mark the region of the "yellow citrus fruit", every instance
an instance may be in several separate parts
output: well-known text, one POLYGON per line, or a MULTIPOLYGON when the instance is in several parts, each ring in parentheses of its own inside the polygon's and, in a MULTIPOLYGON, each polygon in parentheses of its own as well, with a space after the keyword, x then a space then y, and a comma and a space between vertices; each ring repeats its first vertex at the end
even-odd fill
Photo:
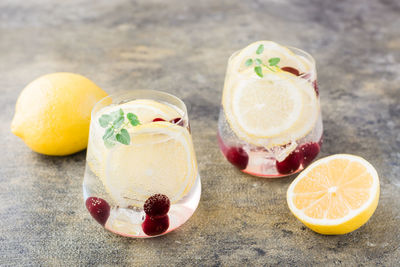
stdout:
POLYGON ((21 93, 17 101, 15 113, 11 126, 11 131, 22 139, 33 150, 39 153, 50 155, 67 155, 77 152, 86 148, 88 140, 89 128, 91 111, 95 103, 107 95, 105 92, 90 80, 80 75, 71 73, 52 73, 40 77, 28 84, 21 93))
POLYGON ((319 160, 313 163, 296 178, 289 187, 287 193, 287 201, 290 210, 298 219, 315 232, 328 235, 346 234, 357 229, 367 222, 374 212, 378 204, 380 191, 379 178, 377 173, 373 166, 363 158, 357 156, 345 154, 337 154, 319 160))

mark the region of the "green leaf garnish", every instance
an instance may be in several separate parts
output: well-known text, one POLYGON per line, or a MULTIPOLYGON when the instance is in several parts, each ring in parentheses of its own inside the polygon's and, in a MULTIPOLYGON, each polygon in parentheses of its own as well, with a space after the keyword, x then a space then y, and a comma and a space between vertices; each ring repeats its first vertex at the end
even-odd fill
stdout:
POLYGON ((270 66, 275 66, 280 62, 280 58, 270 58, 268 61, 270 66))
MULTIPOLYGON (((255 73, 260 77, 262 78, 263 76, 262 67, 264 67, 268 69, 273 72, 276 72, 279 68, 278 63, 280 62, 280 58, 276 57, 277 58, 270 58, 268 61, 268 65, 264 63, 263 62, 260 58, 256 58, 254 59, 250 58, 245 61, 245 66, 251 66, 254 62, 256 65, 254 68, 255 73), (275 68, 270 68, 273 67, 275 68)), ((257 49, 256 52, 257 55, 261 55, 264 51, 264 45, 260 44, 257 49)))
POLYGON ((106 140, 110 138, 114 135, 114 131, 113 128, 107 128, 104 135, 103 136, 103 140, 106 140))
POLYGON ((124 115, 124 113, 122 109, 120 109, 116 111, 110 113, 110 115, 113 121, 120 117, 124 115))
POLYGON ((133 127, 134 126, 140 125, 140 122, 138 118, 135 114, 131 113, 129 113, 127 114, 127 118, 133 127))
POLYGON ((116 142, 115 144, 115 140, 107 139, 105 140, 104 141, 104 145, 107 146, 105 147, 109 149, 113 147, 114 145, 115 147, 116 142))
POLYGON ((121 143, 127 145, 131 144, 130 143, 130 136, 127 130, 125 129, 121 129, 121 130, 116 136, 116 140, 121 143))
POLYGON ((246 59, 245 65, 247 66, 251 66, 253 63, 253 59, 248 59, 247 61, 246 59))
POLYGON ((111 122, 112 118, 111 116, 107 114, 103 114, 99 119, 99 123, 102 128, 106 128, 109 124, 111 122))
POLYGON ((262 78, 263 76, 263 74, 261 66, 256 66, 254 69, 255 73, 260 77, 262 78))
POLYGON ((129 132, 124 128, 129 126, 129 122, 132 126, 140 125, 140 121, 136 115, 132 113, 128 113, 126 116, 128 121, 125 121, 124 111, 120 108, 119 110, 112 112, 109 114, 103 114, 99 119, 99 123, 102 128, 107 128, 103 136, 104 144, 107 148, 111 148, 118 142, 125 145, 130 145, 130 137, 129 132))
POLYGON ((262 44, 260 44, 256 51, 256 54, 259 55, 263 53, 264 49, 264 45, 262 44))
POLYGON ((116 129, 120 128, 124 121, 124 117, 122 116, 114 120, 113 125, 114 128, 116 129))

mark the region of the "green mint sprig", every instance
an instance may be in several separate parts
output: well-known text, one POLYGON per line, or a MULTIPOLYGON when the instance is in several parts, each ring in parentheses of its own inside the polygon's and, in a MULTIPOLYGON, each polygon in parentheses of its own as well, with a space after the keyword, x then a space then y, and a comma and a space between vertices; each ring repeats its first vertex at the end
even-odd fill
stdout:
MULTIPOLYGON (((250 58, 245 61, 245 65, 249 67, 255 64, 254 69, 255 73, 260 77, 262 78, 263 76, 262 67, 264 67, 274 72, 276 72, 279 67, 278 65, 280 61, 280 58, 276 57, 274 58, 270 58, 268 61, 268 65, 262 62, 263 61, 259 58, 250 58)), ((260 44, 257 49, 256 52, 257 55, 261 55, 264 51, 264 45, 260 44)))
POLYGON ((109 148, 113 146, 118 142, 122 144, 129 145, 130 143, 130 136, 128 132, 125 128, 130 124, 134 126, 140 125, 140 121, 136 115, 132 113, 127 113, 126 115, 127 121, 125 121, 125 117, 124 112, 121 108, 119 110, 112 112, 109 114, 103 114, 99 119, 99 123, 102 128, 106 128, 105 134, 103 136, 105 146, 109 148))

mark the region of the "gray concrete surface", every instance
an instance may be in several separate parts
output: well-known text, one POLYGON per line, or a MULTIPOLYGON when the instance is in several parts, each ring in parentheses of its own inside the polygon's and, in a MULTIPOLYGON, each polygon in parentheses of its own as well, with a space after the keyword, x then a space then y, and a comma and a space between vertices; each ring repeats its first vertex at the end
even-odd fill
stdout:
POLYGON ((0 5, 0 146, 0 266, 100 266, 127 265, 158 266, 254 266, 367 265, 398 266, 400 259, 400 206, 399 202, 400 186, 400 2, 395 0, 365 1, 321 1, 313 0, 233 1, 224 0, 184 1, 174 0, 100 1, 1 0, 0 5), (57 71, 69 71, 86 75, 109 93, 138 88, 150 88, 173 93, 191 105, 190 118, 203 186, 201 203, 193 217, 177 231, 157 239, 137 240, 117 236, 104 230, 91 219, 83 204, 81 189, 85 160, 85 151, 66 157, 51 157, 39 155, 29 150, 21 140, 11 134, 10 125, 17 96, 26 84, 40 75, 57 71), (307 229, 291 215, 286 205, 285 192, 293 177, 277 180, 259 179, 242 174, 227 163, 219 151, 216 140, 217 119, 227 59, 231 53, 249 43, 261 39, 268 39, 301 48, 316 56, 325 129, 325 142, 320 157, 336 153, 352 153, 365 157, 377 168, 381 179, 381 198, 376 212, 367 224, 353 233, 342 236, 321 236, 307 229))

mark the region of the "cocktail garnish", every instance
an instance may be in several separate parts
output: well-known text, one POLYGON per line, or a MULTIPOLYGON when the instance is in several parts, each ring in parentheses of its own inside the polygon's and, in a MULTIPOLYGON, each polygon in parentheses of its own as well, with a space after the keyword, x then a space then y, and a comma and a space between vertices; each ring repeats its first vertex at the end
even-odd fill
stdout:
MULTIPOLYGON (((276 72, 279 68, 278 63, 279 65, 280 59, 281 58, 275 57, 274 58, 270 58, 268 61, 268 65, 264 63, 263 63, 261 59, 257 58, 254 59, 250 58, 245 61, 245 65, 247 66, 251 66, 255 64, 254 70, 257 75, 262 78, 263 77, 262 66, 263 66, 270 70, 271 71, 276 72)), ((264 51, 264 45, 262 44, 257 48, 256 53, 257 55, 261 55, 264 51)))
POLYGON ((99 119, 99 123, 102 128, 106 128, 105 134, 103 136, 105 146, 109 148, 115 145, 116 141, 122 144, 129 145, 130 143, 130 136, 128 132, 125 128, 130 124, 134 126, 140 125, 140 121, 136 115, 132 113, 127 113, 126 115, 127 121, 125 121, 125 115, 123 110, 119 108, 119 110, 112 112, 109 114, 103 114, 99 119))

